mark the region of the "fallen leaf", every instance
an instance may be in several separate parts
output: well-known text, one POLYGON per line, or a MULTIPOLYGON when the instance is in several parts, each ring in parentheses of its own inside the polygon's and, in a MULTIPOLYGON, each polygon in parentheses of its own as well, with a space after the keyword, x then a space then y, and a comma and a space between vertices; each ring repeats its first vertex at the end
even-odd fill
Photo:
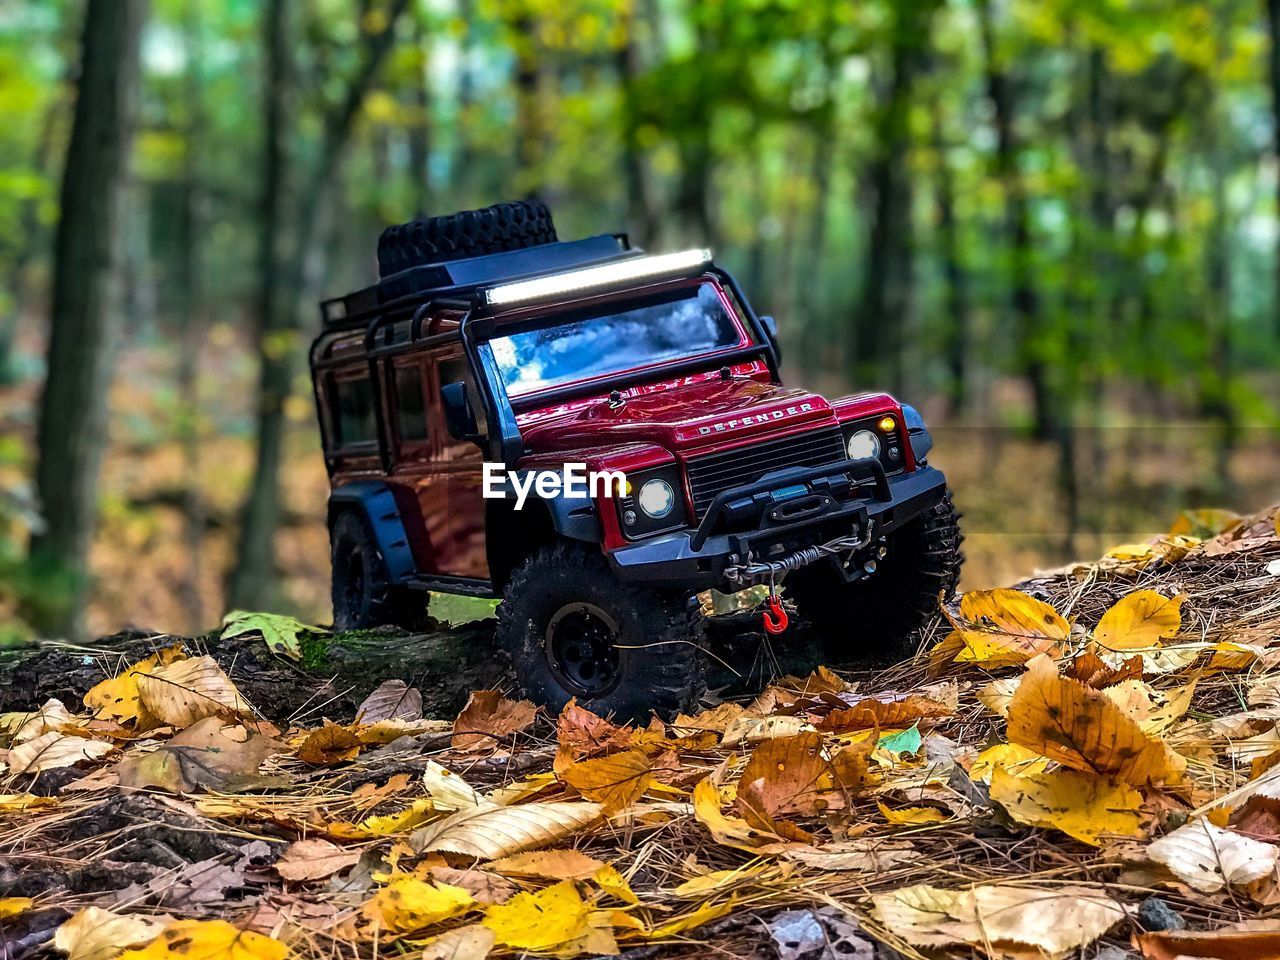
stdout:
POLYGON ((505 903, 488 907, 482 924, 494 933, 497 943, 519 950, 548 951, 585 936, 588 931, 588 917, 593 910, 581 897, 572 881, 563 881, 543 890, 518 894, 505 903))
POLYGON ((237 610, 226 614, 220 638, 224 640, 252 633, 260 634, 269 651, 300 661, 303 657, 302 637, 306 634, 328 634, 319 627, 312 626, 286 615, 237 610))
POLYGON ((0 899, 0 919, 18 916, 30 909, 34 903, 33 898, 23 897, 6 897, 0 899))
POLYGON ((173 662, 136 675, 139 698, 139 722, 144 727, 167 725, 182 729, 206 717, 218 716, 232 719, 251 715, 251 708, 228 677, 210 656, 202 656, 173 662))
POLYGON ((1154 647, 1175 635, 1181 626, 1180 607, 1184 597, 1166 598, 1152 590, 1140 590, 1125 596, 1105 612, 1092 634, 1095 642, 1112 651, 1154 647))
POLYGON ((1105 694, 1086 687, 1077 681, 1059 676, 1053 662, 1046 657, 1032 661, 1009 706, 1008 739, 1069 767, 1116 778, 1138 786, 1150 782, 1177 782, 1185 769, 1185 761, 1159 740, 1153 740, 1105 694))
POLYGON ((332 822, 325 827, 332 836, 347 839, 382 837, 391 836, 409 831, 438 815, 434 804, 430 799, 422 798, 412 802, 409 806, 397 812, 369 817, 357 823, 332 822))
POLYGON ((480 923, 474 923, 444 933, 425 942, 420 960, 484 960, 496 944, 496 935, 493 930, 480 923))
POLYGON ((356 722, 364 724, 373 724, 381 721, 396 720, 416 721, 422 718, 422 698, 419 691, 409 687, 403 680, 396 679, 385 681, 372 691, 356 710, 356 722))
POLYGON ((1018 744, 996 744, 986 749, 976 757, 969 771, 970 779, 990 784, 996 769, 1003 770, 1013 776, 1018 777, 1026 776, 1043 771, 1047 768, 1049 760, 1040 754, 1018 744))
POLYGON ((479 905, 504 903, 520 890, 517 886, 495 873, 477 868, 460 869, 446 866, 433 866, 428 869, 429 877, 438 882, 461 888, 469 892, 479 905))
POLYGON ((428 760, 422 779, 423 787, 437 807, 450 810, 460 810, 478 807, 483 801, 479 794, 459 775, 454 773, 435 761, 428 760))
POLYGON ((961 599, 960 614, 972 627, 958 630, 965 647, 955 657, 956 662, 977 664, 990 667, 1019 665, 1039 654, 1061 655, 1070 636, 1070 626, 1053 607, 1018 590, 1002 589, 968 592, 961 599))
POLYGON ((742 742, 757 743, 770 739, 793 736, 817 730, 813 724, 800 716, 782 715, 762 717, 751 714, 742 714, 728 725, 722 737, 722 745, 731 746, 742 742))
POLYGON ((472 693, 466 705, 455 721, 452 743, 455 750, 493 749, 501 740, 525 729, 534 722, 536 714, 536 707, 529 701, 514 701, 504 698, 498 690, 483 690, 472 693))
POLYGON ((46 770, 72 766, 82 761, 98 759, 112 752, 115 748, 106 742, 55 732, 50 732, 18 745, 8 751, 7 760, 10 775, 37 773, 46 770))
POLYGON ((234 778, 255 776, 266 758, 285 749, 281 744, 238 725, 229 725, 217 717, 208 717, 193 724, 150 753, 128 755, 114 767, 120 786, 137 789, 155 787, 176 793, 193 792, 199 789, 223 791, 234 778))
POLYGON ((1121 782, 1068 768, 1034 772, 1016 776, 1001 768, 995 768, 991 780, 991 799, 1001 805, 1015 821, 1026 825, 1056 829, 1088 844, 1098 846, 1103 836, 1141 836, 1140 817, 1141 794, 1121 782))
POLYGON ((274 865, 275 870, 286 880, 302 881, 326 878, 355 864, 360 859, 361 851, 340 847, 326 840, 313 838, 296 841, 289 845, 274 865))
POLYGON ((1208 894, 1229 885, 1239 886, 1261 879, 1274 871, 1280 858, 1280 848, 1254 840, 1216 826, 1204 819, 1196 819, 1147 846, 1147 854, 1151 859, 1164 865, 1175 875, 1194 889, 1208 894))
POLYGON ((766 863, 753 866, 745 866, 730 870, 711 871, 682 882, 670 891, 673 896, 683 899, 701 899, 710 894, 719 893, 765 876, 779 876, 777 868, 771 864, 766 863))
POLYGON ((560 801, 516 806, 487 806, 461 811, 416 831, 409 841, 417 853, 437 851, 448 852, 483 860, 494 860, 521 852, 551 845, 602 817, 602 805, 591 802, 560 801))
POLYGON ((782 838, 771 832, 754 827, 744 819, 726 815, 722 812, 720 791, 710 776, 698 783, 694 791, 694 810, 696 819, 706 827, 716 841, 725 845, 753 852, 781 842, 782 838))
POLYGON ((878 838, 863 838, 826 844, 820 847, 795 846, 783 853, 786 858, 817 869, 829 871, 877 874, 884 872, 899 864, 921 858, 922 852, 909 841, 876 837, 878 838))
POLYGON ((951 818, 942 810, 932 807, 919 806, 891 809, 884 804, 878 802, 877 807, 888 822, 895 825, 905 825, 914 826, 945 822, 951 818))
POLYGON ((1021 676, 1013 676, 992 681, 981 688, 976 692, 976 699, 994 714, 1007 719, 1010 702, 1021 680, 1021 676))
POLYGON ((999 885, 981 885, 963 890, 948 890, 921 884, 873 896, 876 913, 888 930, 914 946, 938 946, 966 943, 982 949, 993 943, 1021 945, 1038 949, 1051 957, 1062 957, 1100 938, 1125 917, 1124 908, 1096 888, 1080 885, 1023 887, 999 885))
POLYGON ((493 861, 488 868, 504 875, 526 878, 561 880, 567 879, 584 880, 592 876, 605 866, 604 862, 574 850, 558 849, 523 853, 493 861))
POLYGON ((354 731, 326 720, 320 728, 310 733, 298 747, 297 754, 299 759, 311 766, 327 766, 353 759, 360 753, 362 742, 354 731))
POLYGON ((111 960, 127 949, 143 946, 156 938, 168 921, 144 916, 124 915, 90 905, 59 925, 54 937, 54 947, 67 954, 69 960, 111 960))
POLYGON ((822 736, 816 731, 795 736, 765 740, 756 746, 741 776, 739 791, 739 811, 744 812, 744 787, 752 786, 754 794, 763 804, 763 811, 771 818, 781 813, 794 812, 813 814, 829 808, 833 800, 822 795, 835 788, 831 766, 824 754, 822 736))
POLYGON ((394 878, 361 907, 361 915, 370 924, 384 932, 398 934, 419 931, 438 923, 464 914, 477 906, 468 890, 446 884, 433 884, 408 875, 401 875, 394 878))
POLYGON ((558 773, 560 779, 571 786, 587 799, 601 803, 604 815, 610 815, 636 802, 644 793, 653 777, 654 765, 648 756, 640 749, 630 749, 602 757, 574 762, 558 773))
POLYGON ((617 726, 576 703, 576 699, 571 699, 562 710, 556 722, 557 739, 560 750, 572 761, 628 748, 634 731, 631 727, 617 726))
POLYGON ((137 718, 139 708, 138 675, 150 672, 156 668, 170 664, 186 656, 182 644, 175 644, 153 654, 131 666, 117 676, 100 682, 85 694, 83 702, 94 714, 95 718, 107 720, 131 721, 137 718))
POLYGON ((955 709, 946 704, 919 694, 912 694, 903 698, 886 702, 878 699, 861 699, 848 708, 837 709, 826 716, 818 725, 819 729, 835 732, 876 727, 889 728, 910 726, 922 719, 935 719, 951 716, 955 709))
POLYGON ((128 950, 121 955, 121 960, 221 960, 282 960, 289 955, 289 948, 283 943, 270 937, 242 930, 223 920, 180 920, 166 926, 157 938, 144 948, 128 950))
POLYGON ((1138 933, 1136 940, 1145 960, 1280 960, 1280 930, 1253 930, 1222 929, 1198 931, 1185 930, 1138 933))

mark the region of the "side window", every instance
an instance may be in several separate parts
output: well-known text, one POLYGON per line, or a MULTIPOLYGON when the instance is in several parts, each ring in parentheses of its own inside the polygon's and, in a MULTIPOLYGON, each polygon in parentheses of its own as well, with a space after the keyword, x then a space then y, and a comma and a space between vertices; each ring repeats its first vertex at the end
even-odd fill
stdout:
POLYGON ((467 383, 477 423, 482 433, 487 433, 487 419, 483 404, 478 396, 467 359, 463 355, 442 356, 438 362, 438 381, 441 388, 451 383, 460 381, 467 383))
POLYGON ((336 414, 336 440, 338 447, 376 441, 376 423, 373 390, 367 377, 337 380, 334 387, 336 414))
POLYGON ((399 435, 402 441, 425 441, 428 435, 424 393, 424 383, 423 368, 418 365, 395 367, 393 372, 399 435))

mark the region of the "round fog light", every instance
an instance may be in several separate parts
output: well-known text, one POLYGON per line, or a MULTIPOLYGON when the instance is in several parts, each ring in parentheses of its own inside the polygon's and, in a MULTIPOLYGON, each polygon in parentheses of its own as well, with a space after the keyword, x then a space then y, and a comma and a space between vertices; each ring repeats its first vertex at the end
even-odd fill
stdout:
POLYGON ((623 515, 624 523, 628 526, 633 526, 638 518, 634 510, 626 510, 623 515))
POLYGON ((675 497, 673 487, 667 481, 656 478, 643 483, 639 493, 638 503, 644 514, 652 519, 660 519, 670 514, 673 510, 675 497))
POLYGON ((873 431, 863 429, 857 431, 850 436, 847 445, 847 452, 849 459, 877 458, 880 451, 880 439, 873 431))

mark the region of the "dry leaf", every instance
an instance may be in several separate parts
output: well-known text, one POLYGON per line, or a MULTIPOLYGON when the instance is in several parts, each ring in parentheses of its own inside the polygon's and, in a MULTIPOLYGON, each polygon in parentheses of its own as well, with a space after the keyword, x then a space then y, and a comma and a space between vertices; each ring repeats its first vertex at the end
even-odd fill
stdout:
POLYGON ((950 716, 955 712, 952 706, 916 693, 896 700, 867 699, 859 700, 850 707, 832 711, 818 724, 819 728, 826 731, 839 732, 858 729, 908 727, 922 719, 936 719, 950 716))
POLYGON ((121 960, 216 960, 284 960, 290 949, 283 943, 270 937, 242 930, 223 920, 180 920, 166 926, 159 936, 146 947, 127 951, 121 955, 121 960))
POLYGON ((746 821, 737 817, 727 816, 722 812, 720 791, 710 776, 698 783, 694 791, 694 810, 696 819, 706 827, 716 841, 725 845, 754 852, 782 842, 782 838, 770 831, 758 829, 746 821))
POLYGON ((1181 626, 1180 606, 1184 598, 1178 595, 1170 600, 1151 590, 1140 590, 1126 596, 1108 609, 1093 632, 1093 638, 1098 644, 1112 651, 1156 647, 1164 640, 1173 637, 1181 626))
POLYGON ((1124 909, 1096 888, 1079 885, 1043 886, 1029 887, 982 885, 963 890, 948 890, 920 884, 872 897, 881 922, 893 933, 914 946, 941 946, 963 942, 981 948, 993 943, 1035 947, 1052 957, 1064 956, 1098 939, 1125 917, 1124 909))
POLYGON ((431 884, 412 876, 402 875, 395 877, 361 908, 362 918, 380 931, 397 934, 419 931, 438 923, 462 915, 477 906, 468 890, 446 884, 431 884))
POLYGON ((54 937, 54 947, 68 955, 68 960, 111 960, 127 949, 143 946, 157 937, 168 921, 151 917, 121 914, 91 906, 82 909, 59 926, 54 937))
POLYGON ((746 791, 751 788, 752 796, 761 802, 763 811, 769 817, 788 812, 815 813, 827 809, 833 798, 823 798, 823 793, 832 790, 834 785, 830 764, 824 755, 822 737, 817 731, 796 736, 764 740, 756 746, 741 776, 739 791, 739 811, 745 813, 746 791))
POLYGON ((960 616, 974 626, 958 631, 965 647, 955 655, 955 662, 977 664, 989 667, 1019 665, 1039 654, 1062 655, 1070 636, 1070 626, 1051 606, 1020 591, 1009 589, 997 589, 986 591, 972 591, 961 597, 960 616))
POLYGON ((98 759, 113 751, 114 747, 106 742, 68 735, 58 732, 50 732, 18 745, 8 751, 7 760, 10 775, 33 774, 41 771, 72 766, 82 761, 98 759))
POLYGON ((478 922, 444 933, 425 942, 420 960, 484 960, 496 943, 496 936, 491 929, 478 922))
POLYGON ((356 712, 356 723, 373 724, 381 721, 396 720, 416 721, 422 718, 422 696, 416 689, 408 687, 404 681, 396 679, 384 681, 361 703, 356 712))
POLYGON ((630 727, 620 727, 578 705, 575 699, 571 699, 562 710, 557 720, 557 739, 560 751, 572 760, 601 755, 629 747, 634 730, 630 727))
POLYGON ((286 749, 277 742, 251 732, 244 727, 228 725, 218 717, 208 717, 190 726, 149 754, 130 754, 114 768, 120 786, 138 789, 154 787, 177 793, 199 790, 223 790, 234 778, 255 776, 265 758, 286 749))
POLYGON ((1280 960, 1280 929, 1258 930, 1221 929, 1204 931, 1166 931, 1138 934, 1136 940, 1146 960, 1280 960))
POLYGON ((408 831, 437 816, 435 805, 430 799, 423 798, 414 801, 406 808, 394 813, 369 817, 355 824, 338 822, 326 825, 326 830, 333 836, 346 839, 352 839, 390 836, 408 831))
POLYGON ((454 724, 453 748, 459 750, 493 749, 503 739, 523 730, 533 723, 536 715, 536 707, 529 701, 514 701, 504 698, 498 690, 475 691, 454 724))
POLYGON ((98 683, 85 694, 83 701, 97 719, 124 721, 133 721, 138 717, 139 703, 138 675, 151 672, 158 667, 165 666, 185 657, 182 645, 176 644, 168 648, 161 650, 134 664, 117 676, 98 683))
POLYGON ((1280 858, 1280 848, 1245 837, 1232 831, 1222 829, 1203 819, 1198 818, 1147 846, 1147 854, 1151 859, 1164 865, 1180 879, 1196 890, 1211 894, 1227 885, 1245 885, 1273 873, 1280 858))
POLYGON ((326 720, 321 728, 310 733, 299 746, 297 753, 299 759, 312 766, 326 766, 354 759, 360 752, 363 743, 354 731, 326 720))
POLYGON ((1020 675, 993 680, 978 690, 975 698, 993 713, 1004 718, 1008 717, 1009 705, 1021 679, 1020 675))
POLYGON ((489 864, 489 869, 505 875, 526 878, 561 880, 569 879, 584 880, 591 877, 604 867, 605 863, 574 850, 562 849, 523 853, 497 860, 489 864))
POLYGON ((1032 661, 1009 706, 1008 739, 1074 769, 1115 777, 1137 786, 1149 782, 1177 782, 1185 768, 1185 761, 1162 742, 1148 737, 1134 721, 1103 693, 1058 675, 1055 665, 1046 657, 1032 661))
POLYGON ((460 810, 478 807, 483 801, 479 794, 461 777, 434 761, 428 760, 422 780, 424 788, 437 807, 449 810, 460 810))
POLYGON ((547 951, 586 936, 591 908, 581 897, 572 881, 563 881, 543 890, 518 894, 506 903, 488 907, 482 924, 492 930, 498 943, 518 950, 547 951))
POLYGON ((342 848, 324 839, 303 839, 290 844, 274 865, 275 870, 285 879, 293 881, 302 881, 326 878, 355 864, 362 857, 359 850, 342 848))
POLYGON ((933 807, 919 806, 891 809, 884 804, 878 802, 877 807, 888 822, 895 825, 917 826, 945 822, 952 818, 942 810, 933 807))
POLYGON ((1133 789, 1117 781, 1070 769, 1034 772, 1016 776, 1001 768, 996 768, 991 779, 991 799, 1001 805, 1014 820, 1027 825, 1057 829, 1083 842, 1097 846, 1103 836, 1137 836, 1141 834, 1140 819, 1141 796, 1133 789))
POLYGON ((898 839, 876 838, 861 838, 853 840, 826 844, 819 848, 795 846, 783 854, 788 859, 823 871, 854 872, 880 874, 899 864, 920 858, 923 854, 912 842, 898 839))
POLYGON ((643 795, 653 776, 654 765, 648 756, 640 749, 630 749, 603 757, 573 763, 558 773, 560 779, 574 788, 584 797, 601 804, 605 815, 610 815, 634 803, 643 795))
POLYGON ((182 729, 206 717, 219 716, 232 719, 251 715, 251 708, 228 677, 210 656, 203 656, 176 661, 135 675, 139 696, 139 724, 144 727, 167 725, 182 729))
POLYGON ((461 811, 415 832, 410 841, 416 853, 437 851, 453 853, 482 860, 492 860, 551 845, 602 817, 602 805, 591 802, 548 802, 515 807, 487 806, 461 811))

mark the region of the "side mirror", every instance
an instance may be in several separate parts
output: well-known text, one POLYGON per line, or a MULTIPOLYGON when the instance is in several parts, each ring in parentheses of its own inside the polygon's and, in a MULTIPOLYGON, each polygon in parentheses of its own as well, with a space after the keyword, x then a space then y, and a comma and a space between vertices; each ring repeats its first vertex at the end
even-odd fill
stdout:
POLYGON ((475 415, 470 403, 467 384, 461 380, 444 385, 441 390, 446 426, 451 436, 456 440, 463 441, 474 439, 479 433, 475 415))
POLYGON ((759 319, 771 341, 777 358, 781 363, 782 351, 778 333, 778 327, 776 319, 770 315, 761 315, 759 319))

